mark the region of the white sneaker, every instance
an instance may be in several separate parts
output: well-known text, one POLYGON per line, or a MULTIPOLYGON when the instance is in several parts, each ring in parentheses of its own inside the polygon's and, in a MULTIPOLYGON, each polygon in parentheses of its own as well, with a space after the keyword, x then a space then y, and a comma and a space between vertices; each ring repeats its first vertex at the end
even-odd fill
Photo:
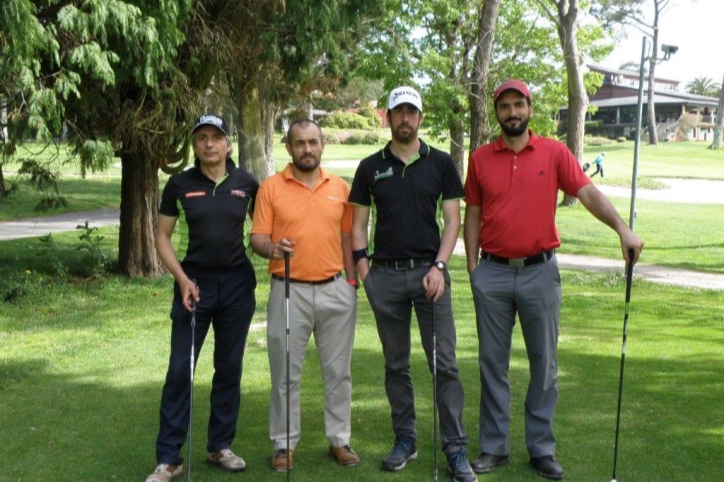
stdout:
POLYGON ((181 465, 176 466, 167 464, 159 464, 156 468, 154 472, 148 476, 145 482, 169 482, 181 476, 183 472, 183 466, 181 465))
POLYGON ((237 472, 244 471, 246 466, 245 461, 240 457, 236 455, 229 448, 225 448, 215 453, 208 453, 207 458, 207 463, 217 466, 222 469, 231 472, 237 472))

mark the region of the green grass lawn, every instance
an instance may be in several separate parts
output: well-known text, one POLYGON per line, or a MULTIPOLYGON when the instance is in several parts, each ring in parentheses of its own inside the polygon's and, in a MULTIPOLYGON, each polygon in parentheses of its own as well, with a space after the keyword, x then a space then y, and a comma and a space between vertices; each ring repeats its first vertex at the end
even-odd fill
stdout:
MULTIPOLYGON (((1 305, 0 318, 0 445, 3 449, 2 481, 142 480, 153 469, 160 394, 168 357, 171 278, 135 279, 113 276, 68 282, 33 272, 21 273, 36 280, 31 294, 1 305)), ((721 449, 724 439, 724 380, 720 374, 724 356, 724 306, 721 293, 666 287, 636 280, 631 303, 618 470, 619 480, 657 481, 722 480, 721 449)), ((607 481, 611 474, 623 315, 624 281, 620 273, 597 274, 563 271, 564 296, 559 349, 559 402, 555 425, 559 457, 566 471, 566 481, 607 481)), ((353 361, 353 445, 363 460, 357 468, 340 468, 326 454, 322 409, 323 391, 315 348, 308 349, 302 388, 303 436, 295 456, 294 481, 415 481, 432 479, 431 381, 414 325, 412 368, 416 389, 420 458, 397 475, 380 471, 380 463, 393 441, 383 383, 383 361, 372 316, 365 296, 361 291, 353 361)), ((245 475, 227 475, 204 464, 213 341, 209 339, 198 361, 194 422, 194 481, 236 480, 279 481, 286 477, 267 468, 272 447, 267 435, 269 378, 264 324, 268 282, 262 260, 257 259, 258 305, 244 360, 242 403, 235 448, 249 464, 245 475)), ((470 436, 470 453, 477 452, 479 383, 474 311, 463 260, 457 257, 450 263, 459 346, 457 356, 466 395, 465 424, 470 436)), ((479 480, 518 482, 538 479, 527 463, 523 426, 523 403, 527 381, 527 363, 520 333, 516 328, 510 374, 512 389, 511 463, 479 480)), ((5 255, 33 258, 34 252, 17 250, 7 242, 0 244, 0 275, 7 276, 5 255)), ((106 228, 107 246, 113 246, 113 230, 106 228)), ((440 456, 440 480, 449 480, 440 456)), ((73 244, 73 238, 63 234, 56 242, 73 244)))

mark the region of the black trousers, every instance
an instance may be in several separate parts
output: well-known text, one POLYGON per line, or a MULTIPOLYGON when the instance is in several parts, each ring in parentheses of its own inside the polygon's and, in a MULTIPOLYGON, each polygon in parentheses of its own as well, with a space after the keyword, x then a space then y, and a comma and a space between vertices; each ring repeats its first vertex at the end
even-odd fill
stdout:
MULTIPOLYGON (((247 336, 256 305, 254 291, 257 283, 252 263, 248 262, 236 269, 213 272, 203 271, 186 273, 196 280, 201 295, 196 310, 195 357, 197 361, 209 328, 213 326, 215 344, 213 358, 214 373, 212 382, 210 415, 208 423, 207 452, 215 452, 229 447, 234 440, 240 404, 240 384, 242 372, 242 363, 247 336)), ((172 323, 170 359, 161 401, 160 414, 160 426, 156 444, 156 463, 178 465, 184 461, 180 450, 185 442, 189 422, 191 315, 183 306, 179 286, 175 283, 171 315, 172 323)))

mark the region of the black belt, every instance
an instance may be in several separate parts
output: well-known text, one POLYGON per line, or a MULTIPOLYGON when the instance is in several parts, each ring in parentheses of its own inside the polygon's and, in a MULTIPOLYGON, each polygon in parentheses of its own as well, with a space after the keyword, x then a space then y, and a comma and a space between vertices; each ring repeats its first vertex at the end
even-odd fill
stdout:
POLYGON ((547 251, 544 251, 534 255, 523 258, 505 258, 482 251, 482 259, 492 262, 518 268, 543 263, 551 259, 552 256, 555 252, 555 250, 551 250, 547 251))
MULTIPOLYGON (((315 281, 311 281, 301 280, 290 278, 290 283, 299 283, 313 285, 320 285, 329 283, 334 281, 342 276, 342 272, 339 272, 333 276, 329 278, 315 281)), ((272 279, 284 282, 285 278, 276 274, 272 274, 272 279)))
POLYGON ((373 265, 391 269, 402 270, 414 269, 420 267, 433 266, 435 259, 433 258, 426 258, 424 259, 407 259, 395 260, 373 259, 372 261, 373 265))

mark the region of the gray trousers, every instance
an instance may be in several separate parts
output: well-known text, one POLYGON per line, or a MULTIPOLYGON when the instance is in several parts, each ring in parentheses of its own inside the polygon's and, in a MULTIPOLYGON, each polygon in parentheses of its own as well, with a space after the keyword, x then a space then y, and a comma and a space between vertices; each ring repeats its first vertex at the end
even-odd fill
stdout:
POLYGON ((481 383, 479 451, 497 455, 509 455, 510 389, 508 374, 511 354, 512 336, 516 313, 519 317, 529 362, 530 378, 525 401, 525 432, 527 449, 531 457, 555 455, 555 439, 553 433, 553 421, 557 398, 557 364, 556 357, 561 299, 561 285, 556 255, 547 262, 520 268, 511 267, 482 260, 470 277, 476 312, 479 343, 479 360, 481 383))
MULTIPOLYGON (((373 265, 364 281, 364 287, 374 314, 385 360, 385 390, 391 408, 392 424, 396 436, 413 441, 417 439, 413 385, 410 372, 411 334, 411 313, 414 306, 419 327, 422 344, 430 369, 432 373, 432 316, 431 301, 426 298, 422 283, 423 278, 429 270, 429 266, 412 269, 400 270, 373 265)), ((455 452, 468 441, 463 422, 464 394, 456 363, 456 335, 451 303, 450 276, 445 272, 446 288, 444 294, 437 303, 436 322, 437 352, 437 397, 442 448, 447 453, 455 452)))

